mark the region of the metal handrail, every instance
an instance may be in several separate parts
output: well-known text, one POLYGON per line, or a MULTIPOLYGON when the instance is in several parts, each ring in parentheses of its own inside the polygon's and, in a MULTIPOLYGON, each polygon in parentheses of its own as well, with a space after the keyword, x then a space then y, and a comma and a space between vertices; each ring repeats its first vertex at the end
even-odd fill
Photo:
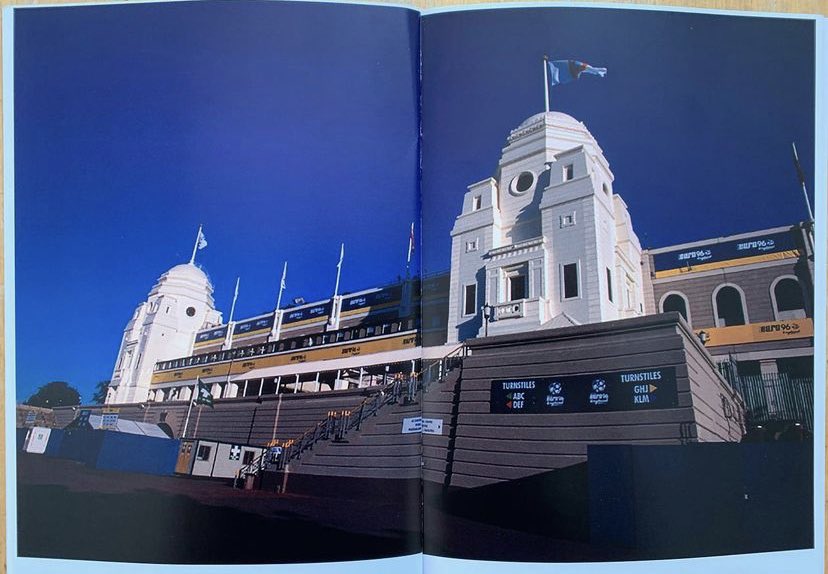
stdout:
MULTIPOLYGON (((353 429, 360 430, 362 424, 366 419, 376 416, 380 409, 388 404, 397 403, 402 399, 403 403, 407 404, 415 400, 419 392, 426 390, 433 381, 444 379, 447 374, 462 364, 462 360, 466 355, 467 347, 462 345, 428 366, 419 376, 413 374, 409 377, 396 379, 381 386, 352 409, 344 409, 340 411, 329 411, 325 417, 298 437, 279 444, 282 449, 276 466, 277 470, 284 470, 288 463, 294 459, 300 460, 303 452, 312 449, 321 440, 343 441, 348 432, 353 429)), ((239 470, 234 481, 234 486, 249 475, 257 475, 263 471, 268 450, 239 470)))

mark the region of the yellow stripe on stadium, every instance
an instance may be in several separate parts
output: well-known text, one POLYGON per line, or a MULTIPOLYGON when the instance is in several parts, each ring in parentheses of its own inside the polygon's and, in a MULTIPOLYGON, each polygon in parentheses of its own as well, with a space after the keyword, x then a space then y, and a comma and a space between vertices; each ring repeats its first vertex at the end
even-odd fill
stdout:
POLYGON ((253 331, 243 333, 235 334, 233 336, 233 340, 237 339, 252 336, 259 334, 265 333, 269 333, 271 331, 271 327, 265 327, 267 328, 260 329, 253 331))
POLYGON ((344 312, 340 313, 340 317, 348 317, 353 315, 362 314, 366 314, 380 310, 389 308, 399 306, 399 301, 394 301, 387 303, 378 305, 362 307, 344 312))
POLYGON ((157 384, 181 381, 192 381, 199 377, 224 376, 243 373, 259 368, 341 358, 356 355, 368 355, 381 352, 412 348, 416 347, 417 339, 415 331, 370 339, 360 339, 317 347, 310 347, 268 356, 243 357, 216 363, 194 365, 181 369, 153 373, 152 384, 157 384))
POLYGON ((658 271, 654 272, 657 279, 661 278, 678 276, 705 271, 732 267, 757 263, 767 262, 799 257, 799 250, 791 250, 780 252, 760 255, 717 262, 706 263, 671 269, 658 271))
POLYGON ((300 326, 327 321, 330 315, 325 315, 323 316, 318 316, 313 318, 300 321, 285 323, 283 321, 282 328, 283 333, 287 329, 291 329, 297 326, 300 326))
POLYGON ((220 344, 224 342, 225 337, 221 337, 213 339, 194 343, 194 348, 202 347, 211 345, 220 344))

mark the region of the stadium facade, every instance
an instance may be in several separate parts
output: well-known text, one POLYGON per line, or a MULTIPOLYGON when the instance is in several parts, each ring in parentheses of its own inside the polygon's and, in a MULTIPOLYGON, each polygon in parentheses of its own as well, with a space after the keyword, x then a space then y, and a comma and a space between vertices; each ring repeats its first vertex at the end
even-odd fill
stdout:
MULTIPOLYGON (((568 466, 586 459, 588 446, 609 443, 679 445, 691 442, 739 442, 751 426, 770 420, 812 428, 813 352, 813 243, 809 223, 642 250, 625 202, 613 190, 613 175, 597 142, 582 123, 563 113, 548 112, 532 116, 510 132, 494 177, 469 185, 453 229, 450 272, 429 277, 415 277, 224 323, 213 302, 213 288, 207 275, 193 263, 178 265, 162 275, 126 326, 105 407, 127 418, 158 423, 183 442, 181 466, 197 460, 192 440, 287 449, 279 462, 295 474, 334 477, 425 479, 459 487, 477 486, 568 466), (198 409, 190 419, 192 392, 201 381, 215 399, 215 409, 198 409), (421 438, 412 420, 422 418, 431 426, 421 438)), ((262 456, 242 471, 256 474, 264 469, 262 456)), ((77 414, 59 409, 56 425, 77 414)))

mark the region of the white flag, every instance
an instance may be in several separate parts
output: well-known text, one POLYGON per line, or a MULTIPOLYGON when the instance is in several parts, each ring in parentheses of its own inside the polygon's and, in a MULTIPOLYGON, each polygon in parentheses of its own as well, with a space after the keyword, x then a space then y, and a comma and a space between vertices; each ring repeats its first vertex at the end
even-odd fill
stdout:
POLYGON ((197 241, 197 249, 200 250, 206 247, 207 246, 207 242, 206 238, 204 234, 200 229, 199 231, 199 235, 197 241))

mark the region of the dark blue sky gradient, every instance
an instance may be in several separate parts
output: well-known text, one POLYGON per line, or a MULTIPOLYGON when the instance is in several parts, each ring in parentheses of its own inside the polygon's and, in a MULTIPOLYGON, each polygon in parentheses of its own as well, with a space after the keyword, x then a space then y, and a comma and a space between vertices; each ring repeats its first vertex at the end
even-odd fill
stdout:
MULTIPOLYGON (((236 275, 242 275, 237 318, 273 309, 283 260, 289 259, 286 300, 300 295, 309 300, 331 296, 340 241, 346 242, 342 292, 389 282, 404 272, 408 227, 417 212, 417 15, 401 9, 308 3, 205 2, 16 10, 15 17, 15 82, 17 370, 20 401, 49 380, 67 380, 89 397, 96 381, 109 377, 126 320, 163 270, 188 260, 197 225, 203 222, 209 245, 197 258, 214 281, 217 306, 228 315, 236 275)), ((607 78, 590 77, 552 90, 552 107, 584 121, 604 150, 643 243, 656 246, 788 223, 803 219, 805 211, 790 160, 790 141, 797 141, 808 178, 813 174, 813 23, 801 21, 698 16, 660 12, 549 8, 435 14, 424 19, 423 131, 424 272, 449 268, 449 232, 467 185, 493 174, 508 132, 543 107, 541 55, 579 59, 610 69, 607 78)))
POLYGON ((808 217, 791 159, 791 141, 796 141, 809 184, 813 190, 814 118, 814 26, 812 21, 701 15, 635 10, 546 8, 456 12, 432 15, 423 19, 423 200, 424 222, 423 273, 449 268, 450 231, 468 185, 494 175, 508 132, 530 116, 543 110, 543 54, 555 59, 576 59, 609 69, 606 79, 588 75, 575 82, 550 89, 551 108, 582 120, 600 144, 615 176, 614 190, 627 201, 635 228, 644 246, 655 247, 792 223, 808 217))
POLYGON ((216 304, 228 316, 236 275, 242 276, 236 318, 273 309, 284 259, 290 260, 284 302, 301 295, 308 301, 332 295, 340 242, 347 244, 340 293, 387 283, 404 273, 410 222, 417 218, 417 14, 403 9, 306 3, 211 2, 27 9, 15 11, 15 128, 17 385, 19 401, 50 380, 67 380, 89 398, 96 381, 110 377, 125 323, 162 272, 189 259, 197 227, 203 222, 209 245, 197 258, 214 281, 216 304))

